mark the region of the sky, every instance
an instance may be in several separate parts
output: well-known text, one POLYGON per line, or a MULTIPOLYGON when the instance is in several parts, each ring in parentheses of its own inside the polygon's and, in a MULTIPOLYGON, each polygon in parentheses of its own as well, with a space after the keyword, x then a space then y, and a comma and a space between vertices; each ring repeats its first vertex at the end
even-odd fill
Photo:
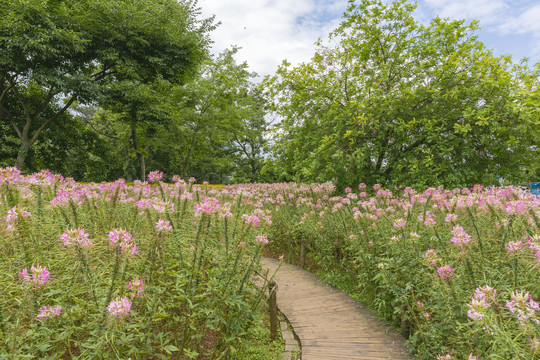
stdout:
MULTIPOLYGON (((237 55, 237 62, 247 61, 251 71, 255 71, 261 77, 274 73, 278 66, 285 59, 294 65, 309 61, 315 52, 317 38, 326 39, 329 32, 338 26, 347 7, 348 0, 199 0, 197 5, 201 8, 203 17, 214 15, 221 24, 211 35, 214 42, 212 52, 217 53, 234 45, 242 48, 237 55)), ((540 61, 540 0, 418 0, 418 7, 414 15, 419 21, 426 22, 437 16, 452 19, 479 20, 481 29, 477 33, 480 40, 497 55, 511 54, 515 61, 528 56, 530 65, 540 61)), ((392 0, 383 0, 387 3, 392 0)))

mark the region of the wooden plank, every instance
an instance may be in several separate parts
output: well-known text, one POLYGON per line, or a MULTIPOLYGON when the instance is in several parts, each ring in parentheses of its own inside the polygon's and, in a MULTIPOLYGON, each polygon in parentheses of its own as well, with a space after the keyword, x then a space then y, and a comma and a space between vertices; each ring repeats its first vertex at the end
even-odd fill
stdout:
MULTIPOLYGON (((348 360, 391 360, 414 359, 407 352, 404 344, 405 340, 397 331, 379 319, 376 314, 346 294, 337 289, 330 286, 308 272, 295 266, 283 263, 273 279, 278 284, 277 293, 277 301, 278 307, 285 315, 291 324, 299 338, 302 346, 302 360, 331 360, 335 359, 348 360)), ((273 259, 263 258, 263 267, 273 274, 278 267, 279 262, 273 259)))

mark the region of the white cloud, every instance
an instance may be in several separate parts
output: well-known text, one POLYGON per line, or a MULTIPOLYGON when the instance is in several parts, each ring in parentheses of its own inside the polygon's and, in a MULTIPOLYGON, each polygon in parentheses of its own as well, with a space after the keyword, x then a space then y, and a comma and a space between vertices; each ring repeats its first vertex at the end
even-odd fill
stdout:
POLYGON ((540 4, 527 9, 518 16, 507 19, 500 27, 501 30, 506 33, 516 33, 520 34, 531 33, 536 36, 540 36, 540 4))
POLYGON ((310 0, 296 0, 294 4, 287 0, 200 0, 198 4, 202 9, 204 16, 216 15, 216 20, 222 23, 211 35, 214 42, 214 51, 218 52, 232 45, 236 45, 242 48, 239 53, 238 59, 247 62, 251 70, 262 76, 274 72, 278 65, 285 59, 294 64, 309 61, 314 52, 314 43, 317 39, 326 37, 329 31, 336 27, 346 6, 347 0, 322 1, 310 0))
POLYGON ((424 0, 422 1, 436 13, 434 14, 443 18, 460 19, 466 19, 471 20, 475 19, 480 21, 481 25, 489 25, 497 23, 505 13, 509 6, 504 0, 424 0))

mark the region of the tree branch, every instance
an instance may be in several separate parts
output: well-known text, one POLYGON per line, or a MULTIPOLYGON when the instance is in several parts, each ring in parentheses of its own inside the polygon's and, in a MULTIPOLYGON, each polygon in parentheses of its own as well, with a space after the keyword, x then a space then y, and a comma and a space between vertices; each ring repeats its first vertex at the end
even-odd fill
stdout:
POLYGON ((51 123, 55 120, 67 110, 76 99, 76 95, 73 95, 70 99, 65 105, 64 107, 42 124, 34 134, 30 140, 30 146, 33 145, 38 138, 42 131, 46 129, 49 125, 51 123))

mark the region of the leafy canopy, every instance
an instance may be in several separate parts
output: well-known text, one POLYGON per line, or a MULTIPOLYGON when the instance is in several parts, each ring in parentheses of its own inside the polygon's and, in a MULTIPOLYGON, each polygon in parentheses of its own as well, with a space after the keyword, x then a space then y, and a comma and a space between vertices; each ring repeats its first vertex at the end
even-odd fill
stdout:
POLYGON ((538 89, 538 69, 513 64, 510 56, 496 57, 473 35, 479 24, 436 18, 426 25, 417 22, 412 15, 416 5, 400 0, 386 6, 379 0, 351 1, 340 26, 330 33, 327 46, 321 40, 311 61, 293 68, 285 61, 275 76, 264 79, 275 110, 283 119, 278 129, 274 155, 278 167, 298 180, 319 181, 333 180, 341 186, 350 186, 360 183, 391 183, 420 186, 464 186, 476 183, 496 183, 498 179, 521 180, 538 165, 538 142, 532 131, 538 124, 538 96, 534 97, 534 89, 538 89))

